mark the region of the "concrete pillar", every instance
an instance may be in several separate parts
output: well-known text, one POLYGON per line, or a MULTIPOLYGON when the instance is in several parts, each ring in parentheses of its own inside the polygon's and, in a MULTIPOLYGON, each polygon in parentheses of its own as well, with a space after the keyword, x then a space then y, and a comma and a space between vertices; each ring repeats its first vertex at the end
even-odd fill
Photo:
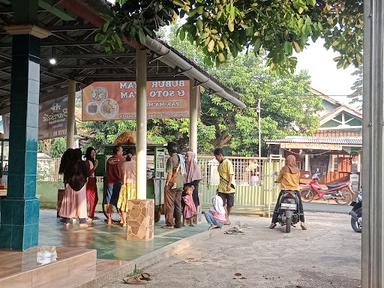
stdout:
POLYGON ((146 91, 147 73, 147 57, 146 50, 136 49, 136 81, 137 85, 136 104, 136 140, 137 176, 137 191, 138 199, 146 199, 146 187, 147 151, 147 108, 147 95, 146 91))
POLYGON ((66 142, 67 149, 70 148, 74 148, 74 144, 75 124, 75 107, 76 87, 76 82, 72 80, 68 80, 68 102, 67 123, 67 144, 66 142))
POLYGON ((383 143, 384 137, 384 103, 383 99, 384 91, 384 51, 383 47, 384 35, 384 5, 383 1, 368 0, 364 2, 364 21, 365 25, 364 38, 364 70, 363 113, 364 117, 363 130, 363 167, 362 171, 363 197, 363 207, 364 223, 362 239, 362 288, 373 288, 384 287, 384 218, 383 214, 384 200, 384 147, 383 143))
MULTIPOLYGON (((7 31, 12 35, 12 59, 10 123, 9 150, 8 190, 7 197, 1 200, 0 248, 23 250, 38 244, 39 221, 39 201, 36 197, 36 177, 37 155, 39 102, 40 78, 40 39, 48 36, 49 32, 35 26, 27 26, 6 27, 7 31)), ((14 1, 21 6, 15 6, 16 12, 22 14, 21 2, 14 1)), ((31 1, 30 5, 37 5, 37 1, 31 1)))
POLYGON ((189 138, 189 144, 190 150, 194 152, 197 156, 197 134, 198 118, 199 104, 198 97, 196 91, 198 88, 194 86, 194 81, 190 80, 190 117, 189 138))
POLYGON ((146 200, 146 189, 147 182, 146 178, 147 160, 147 95, 146 91, 147 73, 147 57, 146 50, 136 49, 136 82, 137 86, 136 101, 136 156, 136 166, 137 177, 136 181, 137 195, 138 200, 132 200, 128 201, 127 231, 126 240, 152 240, 154 237, 154 200, 152 199, 146 200))
POLYGON ((307 171, 310 171, 310 155, 306 154, 305 155, 305 169, 303 170, 307 171))

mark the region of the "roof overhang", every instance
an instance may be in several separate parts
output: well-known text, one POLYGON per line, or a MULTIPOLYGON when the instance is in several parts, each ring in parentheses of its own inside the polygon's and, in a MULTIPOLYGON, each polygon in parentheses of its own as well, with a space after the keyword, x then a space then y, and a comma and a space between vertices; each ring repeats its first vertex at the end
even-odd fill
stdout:
POLYGON ((300 149, 319 150, 332 150, 339 151, 343 150, 343 146, 342 145, 334 144, 326 144, 308 143, 280 143, 280 147, 284 149, 300 149))
POLYGON ((160 61, 169 65, 173 66, 173 68, 177 67, 181 69, 183 75, 191 79, 195 80, 199 83, 205 88, 211 90, 215 94, 221 97, 242 108, 245 108, 246 106, 242 101, 237 98, 239 94, 225 87, 225 86, 218 82, 218 80, 211 76, 195 63, 186 58, 175 49, 157 40, 147 37, 145 45, 147 47, 160 56, 160 61))
MULTIPOLYGON (((103 15, 109 12, 111 7, 107 2, 100 0, 63 0, 57 2, 52 9, 39 8, 37 25, 52 34, 45 39, 41 40, 40 83, 40 103, 67 95, 67 80, 74 80, 78 83, 76 88, 79 90, 94 82, 103 81, 135 81, 136 77, 135 64, 135 49, 144 47, 136 42, 125 39, 124 44, 125 52, 106 53, 101 45, 94 40, 97 30, 104 24, 103 15), (50 65, 48 60, 54 53, 57 59, 57 65, 50 65)), ((244 103, 236 97, 240 96, 208 74, 198 65, 184 56, 176 50, 157 40, 148 39, 148 53, 147 79, 155 81, 195 79, 196 83, 210 90, 214 93, 240 107, 245 107, 244 103)), ((10 104, 10 92, 12 57, 11 37, 3 28, 15 24, 11 4, 7 1, 0 1, 0 114, 9 112, 10 104)))
POLYGON ((362 137, 329 137, 295 136, 288 136, 282 139, 268 140, 265 142, 269 145, 280 145, 280 148, 287 149, 298 149, 321 150, 330 150, 339 151, 344 150, 348 147, 362 147, 362 137))

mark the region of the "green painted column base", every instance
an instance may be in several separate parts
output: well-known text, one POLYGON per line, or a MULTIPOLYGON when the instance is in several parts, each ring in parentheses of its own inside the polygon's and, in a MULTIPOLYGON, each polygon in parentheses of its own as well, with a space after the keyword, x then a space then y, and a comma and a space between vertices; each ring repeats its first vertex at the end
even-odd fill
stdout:
POLYGON ((39 216, 39 202, 37 198, 26 199, 12 198, 6 198, 1 200, 1 215, 0 238, 0 248, 5 248, 15 250, 25 250, 33 246, 37 246, 38 242, 39 216))

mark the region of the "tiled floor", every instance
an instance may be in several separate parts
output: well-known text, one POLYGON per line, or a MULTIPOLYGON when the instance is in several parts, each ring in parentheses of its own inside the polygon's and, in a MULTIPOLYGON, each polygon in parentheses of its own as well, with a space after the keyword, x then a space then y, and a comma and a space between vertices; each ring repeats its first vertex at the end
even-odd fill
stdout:
MULTIPOLYGON (((77 275, 77 277, 72 277, 71 281, 79 285, 87 282, 95 278, 96 274, 96 254, 94 250, 89 250, 81 248, 69 247, 71 248, 61 247, 47 250, 55 253, 56 257, 52 258, 49 256, 43 257, 41 253, 46 253, 45 247, 35 247, 23 252, 0 250, 0 287, 8 288, 9 287, 13 288, 52 287, 52 280, 56 284, 55 287, 58 287, 58 281, 66 282, 71 274, 71 276, 77 275)), ((66 285, 65 287, 70 287, 70 285, 66 285)))
POLYGON ((101 214, 96 215, 101 219, 96 221, 89 228, 81 228, 77 225, 70 225, 67 230, 62 223, 60 223, 56 217, 56 211, 52 210, 40 210, 40 224, 39 245, 45 245, 61 247, 79 247, 97 250, 97 258, 102 259, 127 260, 131 260, 184 238, 197 234, 206 230, 208 226, 204 223, 191 227, 187 226, 179 229, 168 230, 160 228, 164 223, 164 219, 155 225, 155 236, 154 240, 148 241, 134 241, 125 239, 126 229, 116 225, 109 226, 104 223, 104 216, 101 214))
POLYGON ((101 218, 87 228, 80 228, 78 224, 71 225, 67 228, 57 219, 55 210, 40 210, 40 220, 39 247, 31 248, 24 252, 0 250, 0 287, 23 288, 42 288, 53 287, 51 283, 55 283, 55 287, 75 287, 88 282, 111 270, 117 269, 131 260, 172 243, 206 230, 208 224, 201 224, 191 227, 169 230, 162 229, 163 221, 155 225, 155 236, 153 241, 140 241, 126 240, 126 229, 116 225, 109 226, 105 224, 103 214, 97 214, 101 218), (42 265, 37 262, 37 256, 39 251, 50 248, 40 246, 55 246, 58 260, 47 265, 42 265), (97 249, 97 265, 95 251, 86 249, 97 249))

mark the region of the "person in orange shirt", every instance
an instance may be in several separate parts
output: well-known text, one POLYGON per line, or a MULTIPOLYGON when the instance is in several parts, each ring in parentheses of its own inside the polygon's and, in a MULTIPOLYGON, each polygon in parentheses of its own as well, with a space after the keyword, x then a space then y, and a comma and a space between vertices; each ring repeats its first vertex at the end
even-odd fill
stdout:
POLYGON ((300 187, 299 183, 300 179, 300 171, 296 164, 296 159, 294 155, 287 156, 285 161, 285 165, 280 171, 279 177, 275 182, 280 183, 281 191, 279 194, 277 202, 275 206, 274 213, 273 212, 272 222, 269 228, 271 229, 275 228, 278 221, 278 214, 280 206, 280 200, 283 192, 288 190, 291 191, 295 191, 299 201, 298 206, 298 211, 300 215, 300 224, 303 231, 307 229, 304 223, 305 221, 303 207, 300 192, 300 187))

